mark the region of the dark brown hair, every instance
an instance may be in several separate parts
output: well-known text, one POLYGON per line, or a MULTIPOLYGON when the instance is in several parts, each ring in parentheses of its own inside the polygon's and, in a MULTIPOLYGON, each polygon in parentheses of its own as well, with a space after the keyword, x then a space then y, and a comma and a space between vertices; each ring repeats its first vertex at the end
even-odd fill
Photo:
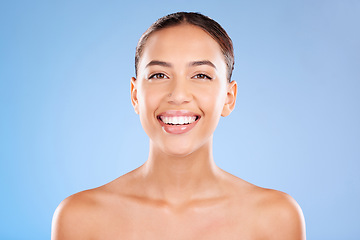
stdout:
POLYGON ((219 45, 224 56, 225 62, 227 66, 227 78, 229 82, 231 80, 232 72, 234 68, 234 54, 232 41, 226 32, 221 26, 221 25, 212 19, 199 13, 191 12, 178 12, 170 14, 159 19, 149 27, 146 31, 141 37, 138 43, 136 48, 135 61, 135 73, 137 76, 137 72, 139 61, 142 55, 143 50, 148 38, 155 32, 168 27, 176 26, 182 24, 190 24, 199 27, 209 34, 219 45))

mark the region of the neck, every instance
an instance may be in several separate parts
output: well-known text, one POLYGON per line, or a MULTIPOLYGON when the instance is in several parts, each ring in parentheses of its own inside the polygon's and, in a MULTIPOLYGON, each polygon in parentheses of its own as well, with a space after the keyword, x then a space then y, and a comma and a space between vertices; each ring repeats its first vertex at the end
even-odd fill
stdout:
POLYGON ((214 163, 212 152, 212 142, 209 142, 197 150, 185 156, 171 155, 165 153, 151 144, 150 145, 149 157, 146 163, 139 169, 147 185, 146 195, 158 198, 174 204, 178 204, 182 202, 187 202, 199 198, 213 197, 214 193, 214 186, 216 190, 220 170, 214 163))

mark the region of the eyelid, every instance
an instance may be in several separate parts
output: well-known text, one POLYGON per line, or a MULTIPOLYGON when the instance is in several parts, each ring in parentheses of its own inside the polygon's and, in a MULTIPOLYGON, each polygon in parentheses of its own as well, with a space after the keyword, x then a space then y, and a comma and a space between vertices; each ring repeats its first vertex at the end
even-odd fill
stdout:
POLYGON ((160 72, 155 72, 157 73, 149 74, 151 75, 147 78, 150 79, 166 79, 170 78, 164 73, 160 72), (157 77, 155 76, 160 76, 158 75, 163 75, 163 77, 157 77))
POLYGON ((192 78, 199 79, 206 79, 210 80, 214 79, 207 74, 203 73, 199 73, 195 74, 192 78), (202 75, 202 77, 200 78, 197 76, 202 75))

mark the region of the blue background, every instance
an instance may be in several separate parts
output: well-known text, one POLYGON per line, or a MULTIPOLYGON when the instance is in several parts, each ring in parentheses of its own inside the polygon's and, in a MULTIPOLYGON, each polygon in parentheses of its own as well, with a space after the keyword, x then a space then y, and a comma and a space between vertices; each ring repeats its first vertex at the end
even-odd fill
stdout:
POLYGON ((134 74, 134 53, 138 38, 158 17, 177 11, 198 11, 215 19, 227 30, 234 42, 236 62, 233 78, 240 83, 236 108, 228 118, 222 118, 215 133, 214 152, 216 163, 225 170, 259 186, 277 189, 291 194, 302 207, 306 219, 308 239, 360 239, 360 162, 360 26, 360 1, 353 0, 237 1, 126 1, 9 1, 0 2, 0 160, 1 208, 0 239, 50 239, 52 213, 62 200, 73 193, 102 185, 139 166, 147 159, 148 140, 130 103, 130 79, 134 74))

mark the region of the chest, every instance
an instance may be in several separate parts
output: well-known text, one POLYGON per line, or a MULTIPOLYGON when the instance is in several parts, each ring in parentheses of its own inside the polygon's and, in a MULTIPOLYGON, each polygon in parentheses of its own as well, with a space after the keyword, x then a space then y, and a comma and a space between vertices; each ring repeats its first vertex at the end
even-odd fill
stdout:
POLYGON ((166 240, 171 239, 175 240, 192 239, 200 240, 225 239, 229 240, 236 239, 254 239, 252 228, 253 223, 250 219, 240 213, 233 208, 218 206, 193 208, 176 212, 163 208, 144 206, 127 206, 126 208, 113 210, 106 213, 102 221, 97 224, 95 239, 120 239, 124 240, 147 239, 166 240))

